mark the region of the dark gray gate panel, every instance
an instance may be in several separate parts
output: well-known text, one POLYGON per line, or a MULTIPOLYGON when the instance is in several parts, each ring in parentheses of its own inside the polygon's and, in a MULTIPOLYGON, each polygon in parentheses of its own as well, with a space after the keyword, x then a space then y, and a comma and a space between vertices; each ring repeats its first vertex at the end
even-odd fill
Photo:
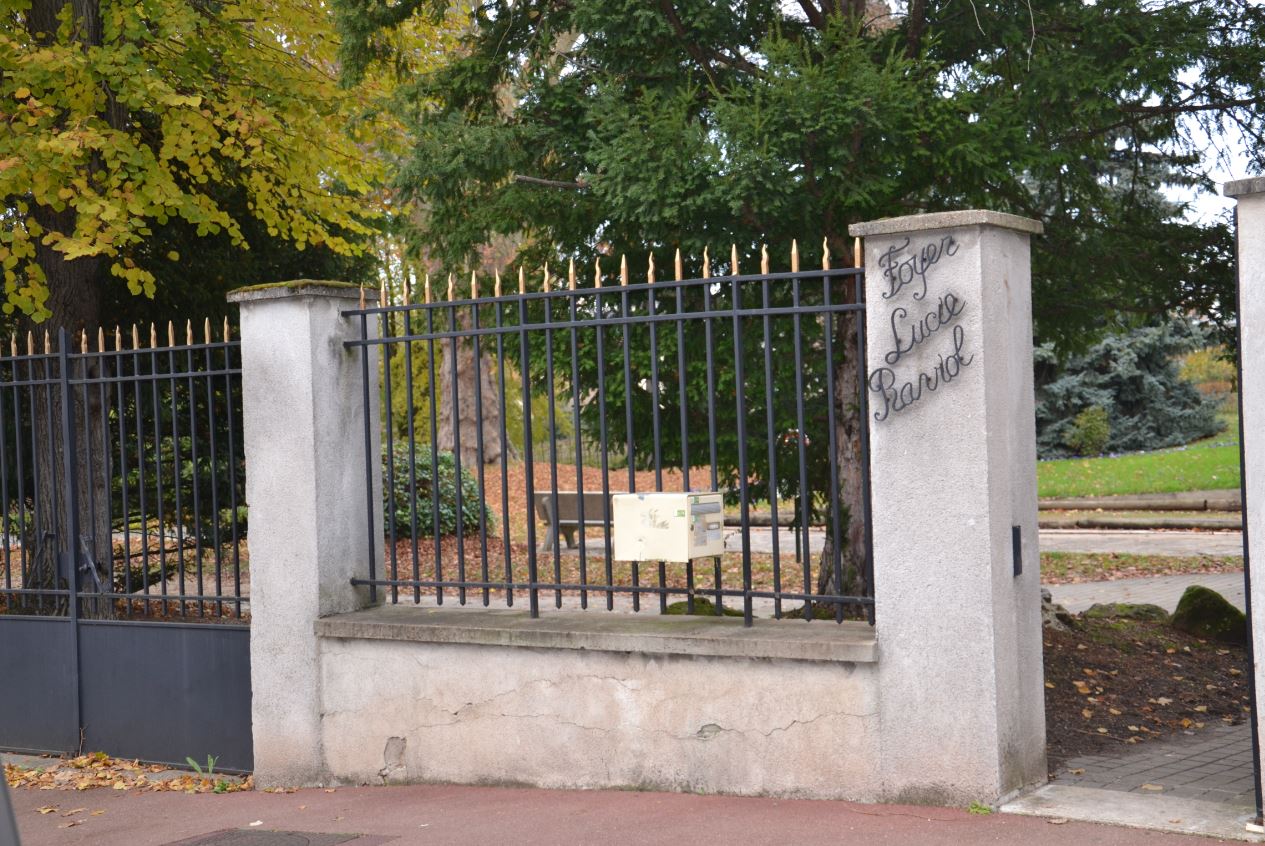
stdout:
POLYGON ((18 751, 73 753, 78 749, 77 692, 73 654, 73 629, 71 621, 65 618, 30 618, 0 615, 0 748, 18 751))
POLYGON ((239 626, 163 623, 80 621, 85 749, 141 760, 186 766, 186 756, 204 763, 208 755, 216 757, 216 769, 249 771, 253 768, 249 643, 249 628, 239 626))

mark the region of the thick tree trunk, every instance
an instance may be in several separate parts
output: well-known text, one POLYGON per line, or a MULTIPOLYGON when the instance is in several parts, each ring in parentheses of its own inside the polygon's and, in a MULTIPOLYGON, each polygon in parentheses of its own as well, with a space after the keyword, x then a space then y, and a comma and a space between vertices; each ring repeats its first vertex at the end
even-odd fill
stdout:
POLYGON ((460 434, 460 463, 463 468, 475 468, 481 458, 484 463, 500 462, 504 446, 501 439, 501 408, 499 394, 493 377, 497 368, 481 348, 477 386, 474 349, 470 339, 462 338, 456 341, 457 404, 455 417, 457 430, 454 426, 454 409, 452 398, 454 371, 453 340, 446 341, 436 350, 440 358, 439 367, 437 444, 440 450, 456 452, 455 430, 460 434), (478 448, 480 418, 482 427, 482 454, 478 448), (476 390, 478 395, 481 408, 476 405, 476 390))
MULTIPOLYGON (((840 573, 836 574, 834 563, 834 526, 827 525, 826 541, 820 558, 817 588, 819 594, 859 596, 866 594, 866 573, 867 541, 864 522, 865 497, 861 438, 863 422, 860 415, 859 398, 862 387, 857 365, 859 320, 854 312, 839 313, 833 326, 834 376, 835 457, 840 510, 838 531, 841 549, 840 573)), ((850 284, 846 301, 855 302, 855 296, 850 284)))
MULTIPOLYGON (((108 451, 103 448, 103 420, 98 393, 89 386, 72 386, 70 407, 65 409, 62 388, 57 379, 92 377, 96 363, 75 361, 69 374, 62 374, 55 358, 46 365, 36 365, 37 378, 51 378, 52 384, 34 386, 30 393, 34 431, 32 460, 35 480, 32 522, 24 539, 24 585, 33 589, 64 589, 70 586, 69 561, 78 561, 80 591, 93 593, 111 589, 112 547, 107 512, 110 467, 108 451), (77 441, 74 455, 67 455, 63 422, 67 413, 77 441), (68 496, 67 470, 73 466, 77 480, 75 496, 68 496), (78 518, 78 532, 72 532, 72 515, 78 518)), ((22 326, 41 341, 46 333, 54 338, 60 327, 68 329, 70 352, 78 352, 82 334, 100 325, 101 293, 98 277, 101 259, 89 256, 66 262, 61 253, 36 241, 36 261, 43 272, 49 294, 45 305, 52 316, 39 326, 27 321, 22 326)), ((102 33, 98 0, 34 0, 27 16, 28 31, 38 42, 49 43, 54 37, 62 10, 69 5, 76 24, 76 36, 85 47, 101 44, 102 33)), ((74 210, 35 206, 31 215, 44 230, 73 233, 77 224, 74 210)), ((82 616, 101 618, 115 615, 111 600, 89 599, 80 606, 82 616)), ((107 90, 106 119, 118 127, 123 121, 120 108, 107 90)), ((32 599, 34 612, 55 613, 65 608, 65 601, 54 603, 32 599)), ((55 343, 43 351, 53 352, 55 343)))

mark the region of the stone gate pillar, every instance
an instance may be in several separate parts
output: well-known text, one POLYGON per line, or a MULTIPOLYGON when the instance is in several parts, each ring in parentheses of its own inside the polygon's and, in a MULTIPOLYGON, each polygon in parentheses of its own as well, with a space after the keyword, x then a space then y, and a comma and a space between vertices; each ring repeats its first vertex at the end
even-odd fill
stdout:
MULTIPOLYGON (((341 283, 300 281, 240 289, 229 294, 229 301, 240 304, 244 441, 250 526, 252 715, 255 776, 257 787, 315 785, 326 780, 321 734, 321 677, 314 625, 319 616, 356 610, 367 605, 367 592, 350 584, 352 576, 367 571, 368 540, 367 489, 377 491, 371 501, 380 506, 381 466, 375 459, 366 477, 364 385, 360 351, 345 349, 344 341, 359 338, 359 324, 340 313, 357 305, 358 287, 341 283)), ((373 457, 378 457, 378 367, 375 352, 368 368, 373 457)))
MULTIPOLYGON (((1250 569, 1254 564, 1256 576, 1248 580, 1246 595, 1254 659, 1254 688, 1257 705, 1255 736, 1259 738, 1265 729, 1258 696, 1265 688, 1265 671, 1259 658, 1265 653, 1265 623, 1260 621, 1265 607, 1265 577, 1260 576, 1265 563, 1265 176, 1225 183, 1223 194, 1237 200, 1237 252, 1240 400, 1243 459, 1243 502, 1245 554, 1250 569)), ((1265 763, 1263 755, 1256 763, 1258 776, 1265 763)))
POLYGON ((1029 237, 1042 231, 1040 222, 988 211, 960 211, 881 220, 852 226, 849 233, 864 238, 874 572, 879 657, 882 790, 889 801, 957 805, 996 800, 1046 778, 1040 605, 1029 237))

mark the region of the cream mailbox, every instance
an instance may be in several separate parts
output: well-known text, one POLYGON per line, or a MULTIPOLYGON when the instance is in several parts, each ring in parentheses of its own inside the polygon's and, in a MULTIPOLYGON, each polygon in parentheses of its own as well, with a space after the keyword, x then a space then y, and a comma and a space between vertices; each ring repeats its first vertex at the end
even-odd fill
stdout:
POLYGON ((719 492, 699 493, 627 493, 612 495, 612 515, 614 530, 614 556, 615 560, 685 562, 697 558, 721 555, 724 550, 723 525, 723 497, 719 492))

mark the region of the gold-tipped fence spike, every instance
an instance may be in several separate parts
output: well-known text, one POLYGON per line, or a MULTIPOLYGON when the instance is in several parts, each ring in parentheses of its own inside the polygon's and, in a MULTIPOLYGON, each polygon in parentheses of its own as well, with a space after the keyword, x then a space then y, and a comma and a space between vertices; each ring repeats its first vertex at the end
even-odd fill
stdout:
POLYGON ((551 291, 550 278, 550 272, 547 262, 543 268, 543 280, 542 291, 547 292, 551 291))
POLYGON ((222 332, 222 338, 223 342, 228 343, 230 339, 230 325, 227 317, 225 317, 223 321, 222 332))
POLYGON ((406 272, 402 282, 402 287, 403 305, 407 306, 411 305, 411 286, 409 277, 406 272))
POLYGON ((478 299, 479 295, 478 290, 478 282, 477 271, 471 270, 471 291, 470 295, 471 299, 478 299))
POLYGON ((168 346, 172 347, 176 346, 174 323, 169 320, 168 325, 168 346))
POLYGON ((80 350, 81 354, 87 354, 89 350, 88 331, 85 329, 79 332, 80 344, 80 350))
POLYGON ((737 249, 736 248, 736 243, 731 246, 731 254, 730 259, 731 261, 730 274, 735 276, 740 275, 740 269, 737 249))
POLYGON ((52 353, 52 348, 50 334, 49 330, 45 329, 43 337, 44 343, 44 353, 47 355, 52 353))
POLYGON ((649 256, 647 272, 647 282, 651 284, 655 283, 656 279, 656 270, 654 258, 654 254, 652 252, 649 256))
POLYGON ((121 352, 123 348, 123 340, 120 326, 116 325, 114 332, 115 350, 117 352, 121 352))
POLYGON ((98 327, 98 352, 100 353, 105 351, 105 332, 103 327, 98 327))
POLYGON ((35 355, 35 345, 33 332, 28 329, 27 338, 27 345, 28 355, 35 355))
POLYGON ((157 348, 158 344, 157 337, 157 327, 155 322, 151 322, 150 331, 150 349, 157 348))
POLYGON ((798 249, 797 240, 793 239, 791 250, 791 266, 792 272, 798 273, 800 268, 800 258, 798 249))
POLYGON ((132 342, 132 349, 136 350, 140 348, 139 331, 138 325, 134 323, 132 326, 131 338, 132 342))
POLYGON ((766 244, 761 244, 761 271, 762 275, 768 275, 770 272, 770 265, 769 256, 766 244))
POLYGON ((186 324, 186 342, 188 346, 192 346, 195 343, 191 319, 187 319, 186 324))
POLYGON ((828 238, 823 237, 822 244, 823 249, 822 266, 822 270, 830 270, 830 253, 828 241, 828 238))
POLYGON ((864 267, 864 257, 862 240, 859 236, 854 239, 854 249, 853 253, 854 259, 854 265, 856 268, 860 268, 864 267))
POLYGON ((429 273, 424 275, 424 300, 426 304, 430 304, 432 301, 432 291, 429 273))
POLYGON ((684 275, 682 255, 679 247, 675 249, 674 265, 675 281, 681 281, 684 275))
POLYGON ((595 256, 594 263, 594 284, 595 288, 600 288, 602 287, 601 256, 595 256))
POLYGON ((366 306, 366 302, 365 289, 362 284, 359 288, 359 307, 362 311, 366 306))
POLYGON ((568 268, 568 282, 570 290, 575 290, 577 287, 577 283, 575 261, 573 257, 569 259, 568 268))
POLYGON ((620 277, 620 284, 626 286, 628 283, 628 268, 626 255, 621 256, 620 277))
POLYGON ((711 278, 711 268, 708 247, 704 246, 703 255, 702 278, 711 278))
POLYGON ((525 269, 520 265, 518 272, 519 293, 521 295, 526 293, 526 288, 525 269))
POLYGON ((494 269, 494 295, 498 298, 502 296, 502 281, 499 269, 494 269))
POLYGON ((453 273, 448 274, 447 299, 448 303, 454 301, 454 294, 455 286, 453 273))
POLYGON ((205 343, 209 345, 213 342, 211 326, 209 317, 204 319, 204 335, 205 343))
POLYGON ((11 355, 15 357, 18 355, 18 349, 17 338, 16 333, 11 333, 10 339, 11 343, 10 345, 11 355))

